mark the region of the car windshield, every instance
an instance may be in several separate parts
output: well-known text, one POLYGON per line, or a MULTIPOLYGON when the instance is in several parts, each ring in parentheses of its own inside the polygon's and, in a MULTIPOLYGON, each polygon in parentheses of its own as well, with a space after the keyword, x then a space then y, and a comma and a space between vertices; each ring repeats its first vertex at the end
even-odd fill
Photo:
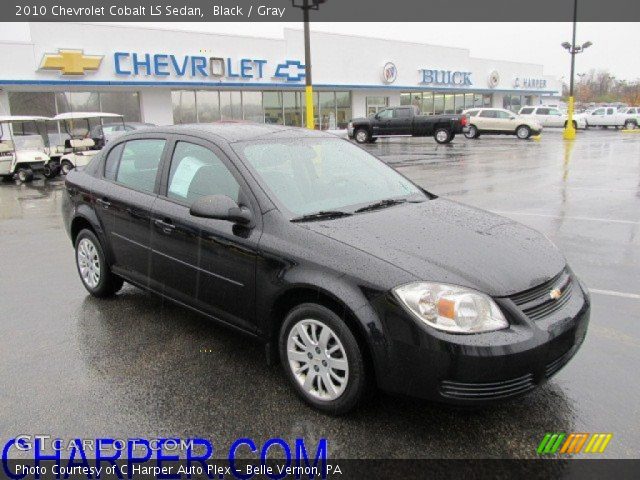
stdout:
POLYGON ((354 211, 361 207, 385 200, 402 200, 411 197, 411 201, 427 200, 426 196, 418 187, 370 154, 342 139, 306 138, 279 140, 246 142, 233 145, 236 152, 253 167, 262 182, 285 208, 295 215, 305 215, 333 211, 354 211))

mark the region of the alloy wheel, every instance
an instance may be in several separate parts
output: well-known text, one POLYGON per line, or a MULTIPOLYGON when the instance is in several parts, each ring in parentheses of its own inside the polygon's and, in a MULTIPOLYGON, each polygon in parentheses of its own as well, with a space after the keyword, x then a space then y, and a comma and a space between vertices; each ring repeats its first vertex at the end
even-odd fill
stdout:
POLYGON ((289 332, 287 342, 287 358, 289 366, 297 382, 307 394, 319 400, 329 401, 334 400, 341 396, 344 392, 349 380, 349 367, 345 348, 335 332, 325 324, 313 319, 303 319, 296 323, 289 332))
POLYGON ((436 138, 438 141, 439 142, 444 142, 448 139, 449 135, 447 131, 443 130, 439 130, 436 134, 436 138))
POLYGON ((359 143, 363 143, 367 141, 367 138, 368 136, 365 130, 359 130, 356 134, 356 139, 359 143))
POLYGON ((83 282, 90 288, 96 288, 100 281, 101 271, 100 260, 97 249, 91 240, 87 238, 83 238, 78 244, 77 253, 77 259, 78 265, 83 282))

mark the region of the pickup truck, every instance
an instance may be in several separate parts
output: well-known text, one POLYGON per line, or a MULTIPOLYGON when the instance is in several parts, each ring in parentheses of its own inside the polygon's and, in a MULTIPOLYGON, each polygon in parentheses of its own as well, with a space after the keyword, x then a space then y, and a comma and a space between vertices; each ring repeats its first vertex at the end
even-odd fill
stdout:
POLYGON ((355 118, 348 125, 348 137, 359 143, 374 143, 378 137, 403 136, 433 136, 437 143, 444 144, 451 142, 457 133, 463 133, 468 122, 466 115, 450 114, 432 116, 415 114, 414 106, 389 107, 368 118, 355 118))
POLYGON ((637 117, 633 114, 620 111, 614 107, 600 107, 584 114, 588 127, 601 127, 605 128, 611 126, 616 128, 623 127, 629 129, 635 128, 638 124, 637 117))

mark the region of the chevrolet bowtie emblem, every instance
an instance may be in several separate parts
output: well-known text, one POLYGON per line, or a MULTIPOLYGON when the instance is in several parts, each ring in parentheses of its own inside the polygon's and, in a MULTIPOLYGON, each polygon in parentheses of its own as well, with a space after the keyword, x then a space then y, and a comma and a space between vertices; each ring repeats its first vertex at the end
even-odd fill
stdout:
POLYGON ((558 288, 554 288, 556 289, 552 289, 549 294, 551 298, 551 299, 555 300, 561 297, 562 291, 558 288))
POLYGON ((86 70, 90 70, 94 71, 98 69, 101 63, 103 56, 95 55, 84 55, 83 50, 59 49, 57 54, 53 53, 48 53, 44 54, 41 62, 40 69, 49 70, 60 70, 63 75, 84 75, 86 70))

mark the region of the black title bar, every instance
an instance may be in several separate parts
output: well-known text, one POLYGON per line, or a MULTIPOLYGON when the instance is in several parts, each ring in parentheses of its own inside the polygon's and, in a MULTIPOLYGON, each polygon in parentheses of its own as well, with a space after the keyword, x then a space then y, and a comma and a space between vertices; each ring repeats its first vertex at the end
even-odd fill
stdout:
MULTIPOLYGON (((6 22, 35 21, 49 21, 64 22, 81 21, 102 22, 111 21, 124 22, 131 21, 170 22, 299 22, 302 18, 302 11, 293 5, 303 5, 303 0, 131 0, 3 0, 0 4, 0 18, 6 22)), ((574 0, 327 0, 311 12, 310 20, 323 22, 507 22, 572 21, 574 0)), ((578 0, 578 21, 599 22, 640 21, 640 0, 578 0)), ((311 5, 315 0, 308 0, 311 5)))

